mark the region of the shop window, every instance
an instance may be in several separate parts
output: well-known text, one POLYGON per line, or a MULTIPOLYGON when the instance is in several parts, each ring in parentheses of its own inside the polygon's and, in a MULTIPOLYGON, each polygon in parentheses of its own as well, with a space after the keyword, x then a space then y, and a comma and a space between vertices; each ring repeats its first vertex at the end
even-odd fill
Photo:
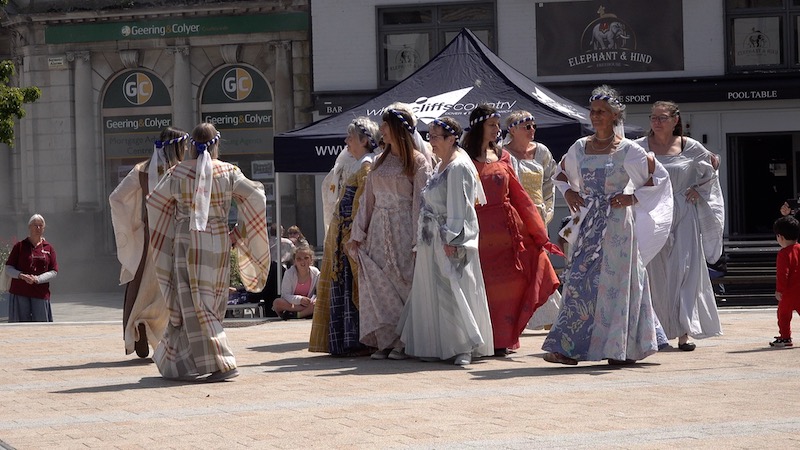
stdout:
POLYGON ((728 61, 729 71, 741 73, 764 71, 795 71, 800 68, 800 0, 726 0, 728 48, 728 61))
POLYGON ((469 28, 482 42, 495 52, 495 2, 457 3, 442 5, 426 5, 411 7, 378 8, 379 83, 381 87, 391 86, 404 79, 427 62, 440 51, 464 28, 469 28))

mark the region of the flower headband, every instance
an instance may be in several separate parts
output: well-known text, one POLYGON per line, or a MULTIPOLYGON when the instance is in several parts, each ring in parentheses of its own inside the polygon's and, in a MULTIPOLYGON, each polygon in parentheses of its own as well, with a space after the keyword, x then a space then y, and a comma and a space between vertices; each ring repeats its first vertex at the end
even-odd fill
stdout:
POLYGON ((372 149, 378 148, 378 144, 374 139, 373 135, 360 123, 358 122, 354 122, 354 123, 359 129, 362 134, 368 138, 369 142, 370 145, 372 149))
POLYGON ((391 113, 397 117, 402 123, 409 133, 413 134, 415 130, 415 127, 409 123, 407 119, 405 117, 402 112, 396 109, 388 109, 388 112, 391 113))
POLYGON ((198 142, 192 138, 190 141, 197 149, 199 154, 207 150, 220 139, 220 134, 218 131, 213 139, 203 143, 198 142))
POLYGON ((470 120, 469 125, 471 127, 473 127, 479 123, 483 122, 491 118, 500 118, 500 114, 496 112, 480 117, 479 117, 473 120, 470 120))
POLYGON ((519 125, 529 121, 534 122, 535 122, 535 118, 532 116, 527 116, 515 121, 508 125, 507 130, 509 130, 519 125))
POLYGON ((435 125, 440 127, 446 131, 451 135, 459 139, 461 135, 461 133, 457 133, 455 129, 454 129, 444 121, 437 119, 432 120, 432 125, 435 125))
POLYGON ((189 134, 187 133, 183 135, 166 141, 158 140, 154 141, 154 149, 159 149, 163 148, 168 145, 171 145, 179 143, 189 138, 189 134))
POLYGON ((615 107, 621 110, 625 109, 625 106, 616 98, 610 95, 604 94, 595 94, 590 97, 589 100, 590 103, 596 100, 603 100, 615 107))

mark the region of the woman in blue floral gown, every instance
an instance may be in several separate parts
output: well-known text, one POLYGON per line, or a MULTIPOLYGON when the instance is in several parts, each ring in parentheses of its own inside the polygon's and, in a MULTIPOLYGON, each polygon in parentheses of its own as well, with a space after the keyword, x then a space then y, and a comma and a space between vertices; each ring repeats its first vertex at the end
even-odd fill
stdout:
POLYGON ((592 94, 590 115, 596 134, 576 141, 561 162, 555 180, 574 214, 574 220, 562 232, 570 242, 571 258, 563 274, 564 289, 562 309, 542 348, 548 352, 543 358, 549 362, 574 365, 579 361, 597 361, 606 359, 613 364, 640 360, 657 351, 656 321, 651 302, 646 264, 663 245, 668 233, 672 215, 672 193, 668 176, 664 168, 638 145, 615 132, 614 126, 621 124, 624 107, 618 100, 617 92, 606 86, 600 86, 592 94))

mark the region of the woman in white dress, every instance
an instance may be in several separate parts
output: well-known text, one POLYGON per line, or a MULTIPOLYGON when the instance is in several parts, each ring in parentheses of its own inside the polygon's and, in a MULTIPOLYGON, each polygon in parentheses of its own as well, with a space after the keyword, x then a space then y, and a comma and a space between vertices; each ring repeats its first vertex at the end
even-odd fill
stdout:
POLYGON ((650 118, 651 133, 636 142, 655 154, 657 159, 668 170, 674 196, 673 218, 669 238, 663 248, 648 265, 653 306, 668 339, 678 338, 678 349, 691 352, 696 347, 688 337, 703 338, 722 334, 715 298, 706 263, 714 263, 720 258, 723 246, 724 204, 717 172, 718 158, 696 140, 682 135, 682 123, 678 107, 674 102, 660 101, 653 105, 650 118))
POLYGON ((463 130, 453 118, 434 119, 429 128, 429 139, 435 154, 441 159, 424 191, 418 227, 417 251, 412 288, 397 328, 407 354, 419 357, 424 360, 447 360, 453 357, 456 365, 469 365, 474 357, 494 355, 492 328, 478 252, 478 222, 475 203, 485 204, 485 197, 477 172, 470 158, 456 145, 463 130))
POLYGON ((377 158, 367 178, 365 187, 351 232, 347 250, 359 262, 358 280, 360 339, 364 345, 378 349, 371 355, 372 359, 405 359, 405 354, 396 329, 400 316, 409 294, 414 271, 414 249, 417 243, 417 226, 421 202, 421 194, 432 170, 429 161, 421 151, 422 145, 415 142, 416 118, 408 105, 396 103, 389 106, 383 115, 380 130, 386 146, 381 156, 377 158))
MULTIPOLYGON (((552 179, 557 169, 557 164, 547 146, 534 140, 536 129, 536 121, 532 114, 522 109, 511 113, 506 119, 506 137, 504 141, 504 148, 510 152, 512 166, 521 184, 535 205, 546 227, 553 218, 554 209, 555 187, 552 179)), ((525 328, 536 330, 541 329, 549 329, 557 317, 561 302, 561 294, 556 290, 544 304, 538 307, 525 328)))

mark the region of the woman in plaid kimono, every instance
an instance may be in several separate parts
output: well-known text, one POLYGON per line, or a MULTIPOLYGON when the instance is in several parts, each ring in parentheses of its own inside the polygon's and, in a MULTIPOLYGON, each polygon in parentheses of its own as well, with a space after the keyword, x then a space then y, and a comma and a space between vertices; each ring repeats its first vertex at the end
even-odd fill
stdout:
POLYGON ((237 246, 240 276, 247 291, 258 292, 265 286, 270 260, 266 228, 266 207, 263 186, 246 178, 236 166, 217 160, 219 134, 213 125, 203 122, 193 130, 190 148, 184 161, 171 169, 148 197, 147 204, 151 236, 150 243, 153 247, 158 281, 169 311, 169 322, 164 336, 153 356, 162 376, 169 379, 220 381, 238 376, 236 364, 222 325, 228 296, 231 241, 237 246), (238 204, 239 222, 229 233, 227 221, 232 199, 238 204))

